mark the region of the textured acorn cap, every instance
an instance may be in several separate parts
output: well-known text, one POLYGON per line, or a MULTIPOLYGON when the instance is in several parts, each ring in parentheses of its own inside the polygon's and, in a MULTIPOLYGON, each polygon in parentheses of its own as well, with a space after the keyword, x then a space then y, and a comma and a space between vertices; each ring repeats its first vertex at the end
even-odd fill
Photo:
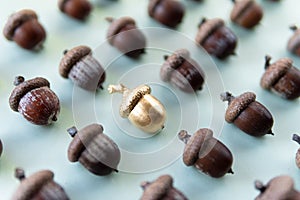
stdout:
POLYGON ((35 11, 28 9, 24 9, 14 13, 9 17, 7 22, 4 27, 3 32, 4 36, 9 40, 13 40, 14 33, 16 28, 17 28, 22 24, 27 21, 34 19, 38 19, 37 15, 36 15, 35 11))
POLYGON ((298 48, 300 47, 300 29, 298 29, 294 32, 293 36, 289 39, 287 47, 289 51, 293 52, 298 48))
MULTIPOLYGON (((158 200, 163 198, 163 196, 167 194, 168 190, 172 188, 173 180, 171 176, 169 175, 162 175, 157 179, 151 183, 150 183, 144 188, 144 192, 141 198, 141 200, 158 200)), ((142 185, 143 187, 143 182, 142 185)))
POLYGON ((49 87, 50 89, 50 84, 46 79, 41 77, 38 77, 33 79, 27 80, 25 81, 16 86, 12 92, 9 99, 9 103, 12 110, 18 112, 18 109, 19 103, 22 97, 32 90, 37 88, 44 87, 49 87))
POLYGON ((208 37, 217 29, 222 26, 224 26, 224 21, 222 19, 218 18, 213 18, 215 19, 202 19, 205 21, 199 25, 199 27, 195 40, 198 44, 202 45, 205 41, 207 37, 208 37))
POLYGON ((267 68, 261 79, 260 84, 262 88, 266 89, 270 89, 281 77, 285 75, 288 70, 293 66, 293 62, 291 59, 287 58, 282 58, 277 61, 269 66, 267 68))
POLYGON ((81 45, 73 48, 70 50, 68 50, 62 59, 59 66, 59 72, 62 77, 67 78, 68 78, 68 75, 73 66, 78 62, 84 57, 90 54, 91 54, 91 50, 89 47, 81 45))
POLYGON ((154 15, 155 7, 162 1, 164 0, 149 0, 148 8, 148 12, 151 17, 155 16, 154 15))
POLYGON ((234 21, 238 19, 247 9, 255 3, 255 1, 253 0, 236 0, 230 16, 231 20, 234 21))

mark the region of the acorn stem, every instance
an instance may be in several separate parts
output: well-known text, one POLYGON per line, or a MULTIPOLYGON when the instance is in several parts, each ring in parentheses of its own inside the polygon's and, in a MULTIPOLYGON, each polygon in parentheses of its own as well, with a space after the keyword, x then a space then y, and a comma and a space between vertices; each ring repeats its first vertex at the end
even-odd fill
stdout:
POLYGON ((142 188, 143 189, 144 189, 150 185, 151 183, 147 181, 145 181, 140 184, 140 185, 142 188))
POLYGON ((236 98, 230 93, 228 92, 224 92, 226 93, 222 93, 220 96, 221 100, 224 101, 228 101, 228 104, 230 104, 230 102, 234 99, 236 98))
POLYGON ((207 20, 204 16, 201 21, 198 25, 198 28, 200 28, 202 24, 204 24, 207 20))
POLYGON ((64 55, 67 54, 68 50, 69 49, 65 49, 63 52, 64 55))
POLYGON ((187 131, 183 130, 181 130, 178 134, 179 139, 185 143, 186 144, 190 138, 192 136, 190 135, 189 135, 187 131))
POLYGON ((13 83, 16 87, 17 86, 24 82, 25 80, 23 76, 18 76, 16 77, 15 78, 15 79, 13 83))
POLYGON ((265 69, 266 69, 270 66, 270 62, 272 58, 270 57, 272 56, 266 55, 265 58, 265 69))
POLYGON ((110 23, 112 23, 115 19, 112 17, 106 17, 105 20, 110 23))
POLYGON ((123 93, 127 90, 129 89, 127 88, 122 84, 117 84, 119 85, 110 85, 108 86, 108 90, 110 94, 115 93, 123 93))
POLYGON ((297 142, 299 145, 300 143, 300 136, 297 134, 293 134, 292 139, 293 140, 297 142))
POLYGON ((68 129, 67 130, 67 131, 71 137, 75 137, 75 135, 76 135, 78 131, 76 127, 74 126, 68 129))
POLYGON ((16 168, 15 171, 15 177, 21 181, 26 178, 25 173, 25 171, 24 170, 20 168, 16 168))
POLYGON ((234 171, 232 169, 231 167, 227 173, 234 174, 234 171))
POLYGON ((293 31, 299 30, 297 29, 299 28, 295 25, 291 25, 289 28, 293 31))
POLYGON ((275 134, 271 131, 273 130, 268 130, 270 131, 266 134, 273 135, 275 134))
POLYGON ((255 181, 255 188, 261 192, 262 194, 266 189, 267 187, 260 181, 256 180, 258 181, 255 181))
POLYGON ((163 56, 164 60, 167 60, 169 56, 167 55, 165 55, 163 56))

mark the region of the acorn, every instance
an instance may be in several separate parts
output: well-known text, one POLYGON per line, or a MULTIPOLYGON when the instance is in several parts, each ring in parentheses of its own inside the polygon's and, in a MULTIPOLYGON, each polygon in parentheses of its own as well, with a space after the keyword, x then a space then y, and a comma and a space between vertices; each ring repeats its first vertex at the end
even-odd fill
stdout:
POLYGON ((184 6, 180 1, 174 0, 149 0, 148 8, 148 12, 149 16, 164 25, 169 27, 174 28, 179 24, 181 23, 184 16, 185 11, 185 7, 184 6))
POLYGON ((118 172, 117 167, 120 161, 120 151, 117 145, 113 140, 103 133, 103 129, 102 125, 98 124, 91 124, 78 131, 75 127, 72 127, 67 130, 70 135, 73 139, 70 144, 68 150, 68 158, 70 162, 75 162, 79 161, 82 165, 92 173, 96 175, 102 176, 110 174, 114 171, 118 172))
POLYGON ((186 49, 179 49, 174 52, 171 56, 165 56, 165 61, 162 66, 160 72, 160 76, 162 80, 166 82, 170 82, 171 84, 185 92, 195 92, 202 89, 202 86, 204 82, 204 73, 197 62, 190 57, 190 52, 186 49))
POLYGON ((260 83, 261 87, 267 90, 270 90, 282 97, 291 100, 298 98, 300 95, 300 72, 297 68, 293 66, 293 60, 288 58, 284 58, 280 59, 272 64, 270 64, 271 57, 266 55, 265 60, 265 70, 266 70, 261 79, 260 83))
POLYGON ((166 119, 166 111, 164 107, 160 101, 150 94, 152 89, 147 85, 141 85, 131 90, 127 88, 122 84, 118 85, 109 85, 108 90, 110 94, 118 92, 123 94, 122 103, 120 107, 120 116, 124 118, 128 118, 132 124, 140 129, 145 132, 150 133, 158 133, 164 128, 164 124, 166 119))
POLYGON ((237 45, 237 36, 227 27, 225 25, 223 20, 219 18, 209 19, 203 18, 201 22, 198 26, 198 32, 195 39, 196 43, 200 45, 210 54, 215 56, 220 59, 224 59, 228 57, 230 55, 234 55, 235 53, 235 49, 237 45))
POLYGON ((70 17, 79 20, 85 20, 89 15, 92 10, 92 6, 90 2, 87 0, 58 0, 58 6, 60 10, 60 11, 64 13, 70 17))
POLYGON ((3 33, 6 38, 7 39, 11 41, 15 41, 19 46, 25 49, 32 50, 37 50, 41 49, 46 37, 46 32, 42 25, 39 23, 37 14, 33 10, 27 9, 23 9, 11 15, 5 25, 3 31, 3 33))
POLYGON ((144 181, 146 182, 141 183, 141 186, 144 191, 142 196, 139 200, 187 200, 187 197, 180 191, 174 187, 173 186, 173 178, 169 175, 162 175, 154 181, 152 182, 144 181))
POLYGON ((2 153, 3 149, 3 146, 1 140, 0 141, 0 158, 2 153))
POLYGON ((33 174, 29 177, 25 177, 25 173, 23 169, 17 168, 15 171, 15 177, 20 180, 20 184, 16 191, 11 199, 14 200, 69 200, 69 199, 63 188, 57 183, 53 180, 54 176, 53 172, 49 170, 44 170, 37 172, 33 174))
MULTIPOLYGON (((300 169, 300 148, 299 148, 296 154, 295 161, 296 164, 299 169, 300 169)), ((292 140, 296 141, 299 145, 300 143, 300 136, 296 134, 293 134, 292 140)))
POLYGON ((20 76, 17 76, 14 82, 15 87, 11 94, 9 98, 9 104, 12 110, 21 114, 22 114, 25 119, 34 124, 39 125, 50 125, 53 121, 57 121, 57 117, 59 113, 60 109, 60 105, 59 100, 55 93, 50 89, 50 84, 45 78, 39 77, 25 81, 24 77, 20 76))
POLYGON ((143 33, 136 26, 135 20, 130 17, 126 16, 118 19, 110 18, 112 17, 107 17, 106 20, 111 23, 108 29, 107 36, 108 41, 111 45, 116 47, 116 48, 127 56, 131 57, 132 58, 138 58, 141 54, 145 53, 146 41, 146 39, 143 33))
POLYGON ((268 134, 274 135, 271 130, 273 125, 273 118, 271 114, 268 109, 256 100, 256 95, 251 92, 246 92, 235 98, 230 92, 226 92, 221 95, 221 101, 228 101, 228 107, 225 116, 225 120, 229 123, 234 123, 239 129, 252 136, 258 137, 263 135, 268 134))
POLYGON ((300 198, 300 192, 294 189, 294 183, 293 179, 289 176, 285 175, 281 175, 276 177, 272 179, 265 185, 260 181, 255 181, 255 188, 261 192, 255 199, 256 200, 299 200, 300 198))
POLYGON ((263 10, 261 6, 254 0, 231 0, 234 2, 234 6, 231 12, 230 18, 232 22, 233 22, 244 28, 250 29, 257 25, 261 20, 263 17, 263 10))
POLYGON ((219 178, 223 176, 228 173, 233 173, 232 169, 233 157, 231 152, 226 146, 213 136, 213 131, 206 128, 202 128, 195 133, 191 136, 185 130, 181 130, 178 134, 179 139, 186 144, 183 155, 183 161, 186 166, 195 166, 199 170, 208 175, 215 178, 219 178))
POLYGON ((59 67, 59 71, 60 75, 64 78, 68 78, 72 80, 74 84, 86 90, 93 91, 99 88, 103 90, 102 84, 105 80, 105 72, 100 63, 92 56, 92 52, 90 48, 86 46, 81 45, 73 48, 64 52, 64 56, 61 60, 59 67))
POLYGON ((295 32, 294 33, 293 36, 289 39, 287 47, 288 51, 289 51, 294 54, 298 56, 300 56, 300 29, 296 26, 295 25, 290 27, 291 30, 295 32))

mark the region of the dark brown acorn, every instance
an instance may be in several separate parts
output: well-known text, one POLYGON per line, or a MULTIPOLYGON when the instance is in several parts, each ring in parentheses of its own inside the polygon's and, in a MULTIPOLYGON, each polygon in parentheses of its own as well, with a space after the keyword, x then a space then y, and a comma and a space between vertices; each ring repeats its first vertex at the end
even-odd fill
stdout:
POLYGON ((113 170, 117 172, 117 167, 120 161, 120 151, 116 143, 111 139, 107 135, 103 134, 103 127, 98 124, 92 124, 85 127, 79 131, 74 127, 68 129, 69 134, 73 137, 73 139, 69 146, 68 151, 68 158, 70 162, 75 162, 79 161, 84 167, 94 174, 102 176, 110 174, 113 170))
POLYGON ((59 72, 62 77, 71 79, 76 85, 86 90, 93 91, 99 88, 103 90, 102 84, 105 80, 105 71, 97 60, 92 56, 92 52, 90 48, 86 46, 81 45, 73 48, 70 50, 64 52, 65 54, 60 63, 59 68, 59 72))
POLYGON ((183 141, 186 144, 183 155, 183 162, 188 166, 194 166, 201 171, 206 174, 212 177, 217 178, 221 177, 228 173, 233 173, 232 168, 233 158, 232 154, 228 148, 222 143, 218 139, 214 138, 212 130, 205 128, 199 130, 191 136, 184 130, 180 131, 178 135, 179 139, 183 141))
POLYGON ((21 183, 20 184, 16 191, 11 199, 12 200, 69 200, 69 199, 63 188, 57 183, 53 180, 54 176, 53 172, 48 170, 44 170, 37 172, 33 174, 29 177, 25 177, 25 174, 23 169, 17 168, 15 171, 15 177, 19 179, 21 183))
POLYGON ((223 20, 219 18, 209 19, 203 18, 202 22, 199 24, 198 28, 198 32, 195 39, 196 43, 200 45, 210 54, 215 56, 220 59, 224 59, 230 55, 236 54, 234 53, 235 49, 237 45, 237 36, 227 27, 225 25, 223 20))
POLYGON ((190 57, 190 52, 186 49, 179 49, 174 52, 171 56, 165 56, 165 61, 162 66, 160 72, 160 76, 163 81, 168 82, 182 90, 186 92, 194 92, 201 89, 204 82, 204 73, 197 62, 190 57))
POLYGON ((298 98, 300 95, 300 71, 296 68, 293 66, 293 62, 292 59, 286 58, 284 58, 280 59, 272 64, 270 64, 271 57, 266 55, 265 60, 265 72, 262 77, 260 83, 261 87, 265 89, 270 90, 286 99, 292 100, 298 98))
POLYGON ((246 92, 237 97, 232 96, 232 94, 228 92, 224 92, 226 93, 221 94, 221 101, 228 101, 228 107, 226 111, 225 120, 229 123, 234 123, 239 129, 252 136, 257 136, 255 137, 266 135, 264 134, 269 134, 273 135, 271 128, 272 128, 273 124, 273 118, 271 114, 265 106, 260 103, 256 101, 256 95, 251 92, 246 92))
POLYGON ((157 21, 164 25, 169 27, 174 28, 179 24, 181 23, 184 16, 185 9, 182 3, 176 0, 150 0, 148 6, 148 12, 149 16, 153 18, 157 21))
POLYGON ((46 125, 50 124, 54 121, 56 121, 60 110, 60 105, 59 100, 55 93, 50 89, 50 83, 44 78, 39 77, 25 81, 24 77, 18 76, 14 82, 15 87, 10 96, 9 101, 10 106, 13 111, 18 112, 26 119, 30 122, 37 125, 46 125))
POLYGON ((110 17, 106 18, 107 21, 111 23, 108 29, 107 36, 108 42, 113 46, 114 46, 120 51, 126 55, 133 58, 138 58, 141 54, 145 53, 146 41, 146 39, 143 33, 136 26, 135 20, 130 17, 126 16, 118 19, 114 19, 110 17))
POLYGON ((300 192, 294 189, 294 183, 293 179, 289 176, 285 175, 281 175, 276 177, 272 179, 265 185, 260 181, 255 181, 255 188, 261 192, 255 199, 256 200, 299 200, 300 198, 300 192))
POLYGON ((2 153, 3 149, 3 146, 1 140, 0 141, 0 158, 2 153))
POLYGON ((44 42, 46 37, 46 33, 45 30, 42 25, 38 22, 38 18, 35 12, 35 11, 27 9, 23 9, 11 15, 5 25, 3 32, 4 36, 9 40, 14 41, 21 47, 25 49, 32 50, 37 50, 41 49, 42 45, 44 42))
POLYGON ((142 183, 141 186, 142 187, 144 191, 142 196, 139 200, 187 200, 187 199, 182 192, 181 192, 177 189, 173 187, 173 178, 169 175, 162 175, 154 181, 153 182, 149 182, 147 181, 142 183))
POLYGON ((88 0, 58 0, 58 6, 61 11, 67 15, 75 19, 80 20, 85 20, 89 15, 92 9, 92 6, 88 0))
MULTIPOLYGON (((299 169, 300 169, 300 148, 299 148, 296 154, 295 161, 296 164, 299 169)), ((293 135, 292 139, 298 143, 299 145, 300 143, 300 136, 296 134, 293 134, 293 135)))
POLYGON ((232 10, 230 17, 233 22, 243 27, 248 29, 252 28, 258 24, 261 20, 263 17, 263 10, 261 6, 254 0, 232 0, 234 3, 235 4, 232 10))
POLYGON ((290 52, 298 56, 300 56, 300 29, 296 26, 291 26, 290 29, 294 31, 294 32, 293 36, 289 39, 288 43, 287 48, 290 52))

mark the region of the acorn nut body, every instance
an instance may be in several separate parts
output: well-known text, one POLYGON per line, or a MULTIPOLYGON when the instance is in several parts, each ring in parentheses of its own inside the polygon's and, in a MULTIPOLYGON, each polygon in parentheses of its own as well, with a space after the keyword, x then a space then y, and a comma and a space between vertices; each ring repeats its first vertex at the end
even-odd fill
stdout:
POLYGON ((294 33, 290 39, 288 41, 287 47, 288 51, 289 51, 295 55, 298 56, 300 56, 300 29, 296 26, 291 26, 290 29, 295 32, 294 33))
POLYGON ((164 107, 158 99, 151 95, 151 88, 146 85, 141 85, 131 90, 127 88, 124 85, 121 84, 117 85, 109 85, 108 89, 109 93, 123 93, 122 103, 120 107, 120 113, 121 117, 129 119, 131 123, 143 131, 149 133, 156 133, 160 131, 164 128, 164 124, 166 119, 166 112, 164 107))
POLYGON ((58 0, 58 6, 61 11, 67 15, 75 19, 80 20, 85 20, 89 15, 92 9, 92 5, 91 4, 88 0, 58 0))
POLYGON ((63 52, 65 53, 64 57, 60 60, 59 71, 60 75, 64 78, 68 78, 72 80, 74 84, 84 89, 89 91, 93 91, 99 88, 103 89, 102 88, 102 84, 105 80, 105 71, 97 60, 92 56, 92 52, 90 48, 86 46, 81 45, 73 48, 70 50, 63 52))
POLYGON ((25 49, 32 50, 37 50, 41 49, 43 43, 44 43, 46 36, 46 32, 42 25, 38 22, 38 18, 36 13, 32 10, 27 9, 23 9, 11 15, 6 23, 4 28, 3 33, 6 38, 7 39, 11 41, 15 41, 19 46, 25 49))
POLYGON ((204 73, 197 62, 191 58, 188 49, 178 49, 170 56, 165 57, 166 61, 163 64, 160 71, 160 76, 163 81, 168 82, 185 92, 195 92, 202 89, 202 86, 204 82, 204 73))
POLYGON ((232 96, 232 94, 228 92, 224 92, 226 93, 221 94, 221 101, 228 101, 228 107, 225 116, 225 120, 229 123, 234 123, 239 129, 252 136, 262 136, 266 134, 272 134, 273 118, 271 114, 265 106, 255 100, 257 96, 251 92, 246 92, 237 97, 232 96))
POLYGON ((233 158, 232 154, 228 148, 222 143, 218 139, 214 138, 212 130, 205 128, 199 130, 191 136, 184 130, 180 131, 178 135, 179 139, 183 141, 186 144, 183 155, 183 162, 188 166, 194 166, 201 171, 206 174, 212 177, 217 178, 221 177, 228 173, 233 173, 232 168, 233 158))
POLYGON ((15 176, 19 179, 21 183, 12 197, 11 200, 69 200, 69 199, 63 188, 57 183, 53 180, 54 176, 53 172, 48 170, 44 170, 37 172, 33 174, 29 177, 25 177, 25 174, 23 169, 17 168, 15 172, 15 176))
POLYGON ((113 140, 103 133, 103 127, 99 124, 91 124, 78 131, 75 127, 68 129, 69 134, 73 137, 73 139, 69 146, 68 151, 68 158, 70 162, 75 162, 79 161, 82 165, 92 173, 96 175, 102 176, 107 175, 115 171, 117 172, 117 167, 120 161, 120 151, 117 145, 113 140))
POLYGON ((37 125, 46 125, 50 124, 54 121, 56 121, 60 110, 60 105, 59 100, 55 93, 50 89, 50 83, 46 79, 39 77, 29 80, 25 81, 23 77, 17 76, 14 83, 16 86, 12 92, 10 96, 9 101, 10 106, 13 111, 18 112, 26 119, 30 122, 37 125))

